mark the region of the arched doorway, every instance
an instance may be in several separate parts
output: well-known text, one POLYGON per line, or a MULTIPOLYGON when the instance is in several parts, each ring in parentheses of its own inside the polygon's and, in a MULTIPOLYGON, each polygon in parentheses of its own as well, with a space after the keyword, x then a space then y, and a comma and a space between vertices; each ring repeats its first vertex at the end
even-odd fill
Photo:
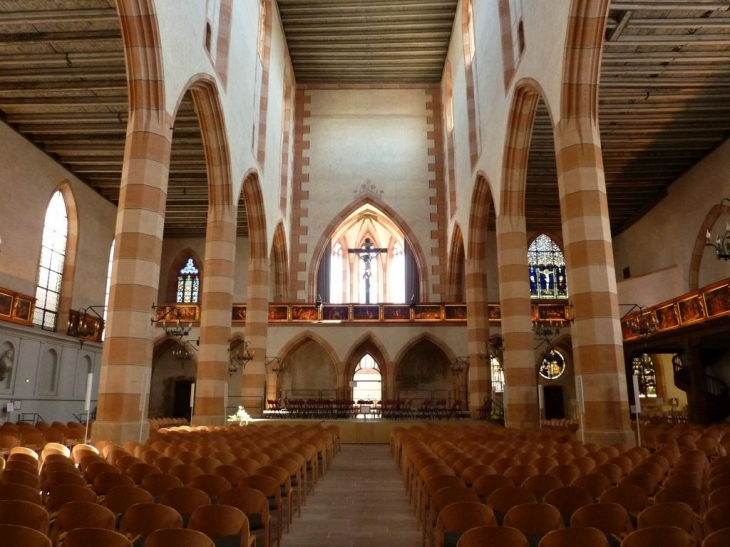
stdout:
POLYGON ((367 353, 361 358, 356 367, 353 376, 352 399, 356 401, 363 400, 370 400, 374 402, 382 399, 382 376, 379 364, 371 354, 367 353))

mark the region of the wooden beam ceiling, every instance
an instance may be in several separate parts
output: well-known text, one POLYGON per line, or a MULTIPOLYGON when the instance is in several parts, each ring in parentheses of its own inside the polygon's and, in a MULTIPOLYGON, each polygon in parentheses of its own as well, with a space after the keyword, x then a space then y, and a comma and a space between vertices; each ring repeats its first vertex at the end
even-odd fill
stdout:
MULTIPOLYGON (((606 32, 600 87, 600 125, 612 231, 620 233, 667 192, 667 186, 730 136, 730 5, 727 0, 613 0, 606 32)), ((118 199, 128 107, 126 72, 117 12, 113 0, 18 0, 0 3, 0 116, 112 202, 118 199)), ((439 83, 458 0, 277 0, 298 83, 439 83)), ((207 206, 207 177, 199 125, 189 96, 184 99, 175 122, 165 234, 183 237, 204 235, 207 206)), ((537 113, 528 164, 526 206, 529 229, 560 232, 560 219, 552 129, 547 110, 542 104, 537 113)), ((247 233, 246 214, 240 213, 239 234, 247 233)))

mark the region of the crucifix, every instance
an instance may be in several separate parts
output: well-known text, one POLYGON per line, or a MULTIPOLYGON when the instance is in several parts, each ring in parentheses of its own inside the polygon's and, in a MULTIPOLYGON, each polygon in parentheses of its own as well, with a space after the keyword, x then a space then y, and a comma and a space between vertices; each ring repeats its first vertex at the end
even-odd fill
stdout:
POLYGON ((380 253, 387 253, 388 249, 386 248, 374 248, 370 238, 366 238, 361 248, 348 249, 348 253, 353 253, 358 255, 364 264, 364 272, 363 277, 365 281, 365 288, 366 304, 370 304, 370 279, 372 275, 371 264, 371 260, 375 258, 380 253))

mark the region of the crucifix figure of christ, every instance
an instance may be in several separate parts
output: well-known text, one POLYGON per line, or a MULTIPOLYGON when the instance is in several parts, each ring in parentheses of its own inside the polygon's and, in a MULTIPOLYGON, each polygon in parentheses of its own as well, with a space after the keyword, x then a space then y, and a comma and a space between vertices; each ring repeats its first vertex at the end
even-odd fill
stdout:
POLYGON ((353 253, 358 255, 364 264, 364 272, 363 277, 365 281, 365 303, 370 304, 370 279, 372 275, 371 264, 371 260, 375 258, 380 253, 387 253, 388 249, 386 248, 374 248, 370 238, 366 238, 361 248, 348 249, 348 253, 353 253))

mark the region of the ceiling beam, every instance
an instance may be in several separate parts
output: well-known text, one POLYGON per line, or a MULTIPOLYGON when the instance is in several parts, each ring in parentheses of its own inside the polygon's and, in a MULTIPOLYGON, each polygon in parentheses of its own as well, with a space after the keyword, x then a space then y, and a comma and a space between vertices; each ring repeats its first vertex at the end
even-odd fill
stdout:
POLYGON ((120 50, 121 48, 121 32, 119 28, 115 30, 87 30, 75 31, 41 32, 0 33, 0 44, 16 44, 20 43, 29 44, 71 42, 96 42, 114 40, 120 42, 120 50))
POLYGON ((702 1, 680 0, 650 1, 618 0, 612 0, 610 8, 618 10, 669 11, 727 11, 730 6, 726 2, 715 0, 702 1))
POLYGON ((104 9, 71 9, 49 10, 11 11, 3 12, 0 25, 5 26, 15 24, 26 25, 46 23, 75 22, 81 21, 88 22, 111 21, 119 21, 119 17, 115 8, 111 7, 104 9))

